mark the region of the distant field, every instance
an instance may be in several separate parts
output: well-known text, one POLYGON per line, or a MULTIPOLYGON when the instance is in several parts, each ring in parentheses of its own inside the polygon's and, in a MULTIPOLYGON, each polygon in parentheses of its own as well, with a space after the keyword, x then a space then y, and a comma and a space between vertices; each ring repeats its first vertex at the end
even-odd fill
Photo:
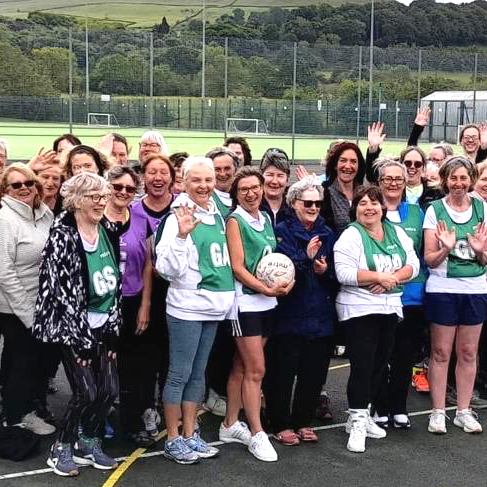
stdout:
MULTIPOLYGON (((68 15, 85 16, 95 19, 121 21, 133 26, 148 27, 159 21, 166 15, 169 24, 173 25, 177 22, 195 16, 201 16, 203 0, 120 0, 104 2, 100 0, 84 0, 80 1, 56 0, 18 0, 14 1, 0 2, 0 15, 24 17, 31 11, 42 11, 68 15)), ((300 0, 269 0, 260 3, 256 0, 206 0, 206 16, 208 20, 213 20, 226 13, 230 13, 234 8, 242 8, 248 13, 253 10, 262 10, 274 6, 285 8, 293 8, 305 5, 323 3, 336 6, 346 3, 365 3, 370 0, 315 0, 311 2, 300 0)))
MULTIPOLYGON (((0 121, 0 137, 4 137, 9 141, 10 147, 9 158, 13 160, 23 160, 30 159, 41 147, 48 148, 52 146, 52 142, 58 135, 68 132, 68 126, 60 124, 44 124, 14 120, 0 121)), ((212 148, 222 144, 224 134, 220 132, 206 132, 168 129, 160 128, 167 142, 170 152, 186 151, 194 155, 203 155, 212 148)), ((321 160, 327 149, 332 139, 315 137, 297 137, 295 141, 295 159, 302 160, 321 160)), ((271 136, 248 137, 254 159, 260 159, 261 154, 269 147, 278 147, 284 149, 291 158, 292 142, 290 136, 271 136)), ((108 129, 83 126, 75 126, 73 132, 86 144, 97 146, 101 137, 107 133, 108 129)), ((146 128, 121 128, 115 130, 127 137, 133 149, 132 158, 136 158, 136 149, 139 138, 146 128)), ((397 155, 405 146, 405 141, 386 141, 383 150, 383 154, 392 154, 397 155)), ((359 145, 365 152, 366 146, 366 141, 362 140, 359 145)), ((425 150, 429 150, 430 144, 422 144, 425 150)))

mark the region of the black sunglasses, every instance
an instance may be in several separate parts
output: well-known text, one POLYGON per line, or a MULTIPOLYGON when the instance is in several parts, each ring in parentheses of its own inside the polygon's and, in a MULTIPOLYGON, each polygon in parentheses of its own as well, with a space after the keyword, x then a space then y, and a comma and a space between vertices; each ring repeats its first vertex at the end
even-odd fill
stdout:
POLYGON ((126 192, 129 194, 134 194, 136 191, 136 187, 128 185, 118 184, 113 184, 112 182, 112 185, 113 189, 117 192, 121 192, 125 187, 126 192))
POLYGON ((423 162, 421 161, 416 161, 404 160, 403 163, 407 168, 411 168, 414 164, 414 167, 418 169, 423 167, 423 162))
POLYGON ((18 182, 10 183, 11 188, 15 190, 19 190, 22 186, 25 186, 27 188, 33 187, 35 183, 33 180, 29 180, 22 182, 18 182))
POLYGON ((323 201, 321 200, 309 200, 297 199, 302 202, 303 202, 303 206, 306 208, 310 208, 313 206, 315 206, 317 208, 321 208, 323 201))

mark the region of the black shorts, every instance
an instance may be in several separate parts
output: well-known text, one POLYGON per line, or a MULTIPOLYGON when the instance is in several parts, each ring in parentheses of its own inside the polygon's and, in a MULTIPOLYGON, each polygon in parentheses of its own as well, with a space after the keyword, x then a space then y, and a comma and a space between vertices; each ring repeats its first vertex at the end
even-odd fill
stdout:
POLYGON ((238 312, 238 320, 232 320, 232 335, 235 337, 244 337, 261 336, 267 338, 271 336, 275 326, 276 318, 275 308, 266 311, 250 312, 238 312))
POLYGON ((441 325, 447 326, 470 325, 478 325, 483 323, 487 317, 487 294, 468 294, 446 293, 426 293, 424 307, 426 317, 428 321, 441 325))

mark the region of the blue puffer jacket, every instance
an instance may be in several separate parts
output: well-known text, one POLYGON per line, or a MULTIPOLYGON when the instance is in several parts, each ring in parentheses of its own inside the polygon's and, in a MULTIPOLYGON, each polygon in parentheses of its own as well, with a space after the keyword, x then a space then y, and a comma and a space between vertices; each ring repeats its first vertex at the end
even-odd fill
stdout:
POLYGON ((292 211, 288 217, 276 226, 275 231, 277 242, 276 252, 284 253, 293 261, 296 271, 296 282, 288 296, 278 299, 276 334, 287 334, 314 337, 330 336, 334 334, 335 312, 335 299, 337 288, 333 266, 333 246, 336 239, 331 229, 324 224, 323 218, 319 216, 312 230, 308 232, 292 211), (324 275, 320 276, 313 271, 313 261, 308 258, 306 250, 310 239, 316 235, 320 237, 322 245, 316 257, 325 256, 328 264, 328 268, 324 275))

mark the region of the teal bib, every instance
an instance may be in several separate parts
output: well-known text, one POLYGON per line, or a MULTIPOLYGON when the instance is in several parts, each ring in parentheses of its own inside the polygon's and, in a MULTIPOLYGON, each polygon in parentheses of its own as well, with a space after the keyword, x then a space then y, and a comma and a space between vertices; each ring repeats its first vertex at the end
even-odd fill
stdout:
MULTIPOLYGON (((369 270, 380 272, 393 272, 402 268, 406 263, 406 253, 402 247, 394 225, 386 220, 382 222, 384 233, 384 237, 382 241, 374 240, 360 223, 356 222, 349 224, 358 230, 361 236, 363 246, 367 264, 369 270)), ((402 292, 404 286, 400 285, 388 292, 395 293, 402 292)))
POLYGON ((445 207, 443 200, 438 200, 431 203, 434 209, 437 221, 444 221, 450 231, 455 226, 456 236, 456 244, 448 256, 447 267, 447 277, 453 278, 472 277, 477 277, 485 274, 485 267, 479 263, 473 251, 468 242, 468 234, 474 235, 477 225, 484 221, 484 209, 483 202, 475 198, 471 198, 472 208, 472 215, 469 221, 463 224, 459 224, 453 221, 445 207))
MULTIPOLYGON (((229 218, 234 218, 238 223, 244 251, 244 266, 251 274, 255 275, 257 267, 262 257, 275 251, 276 246, 276 241, 273 229, 268 215, 264 213, 265 222, 263 231, 256 231, 242 216, 237 213, 232 213, 229 218)), ((243 287, 244 294, 258 294, 253 290, 244 286, 243 287)))
POLYGON ((230 212, 230 208, 225 205, 221 200, 216 192, 213 192, 212 196, 218 210, 223 218, 223 219, 227 219, 226 218, 230 212))

